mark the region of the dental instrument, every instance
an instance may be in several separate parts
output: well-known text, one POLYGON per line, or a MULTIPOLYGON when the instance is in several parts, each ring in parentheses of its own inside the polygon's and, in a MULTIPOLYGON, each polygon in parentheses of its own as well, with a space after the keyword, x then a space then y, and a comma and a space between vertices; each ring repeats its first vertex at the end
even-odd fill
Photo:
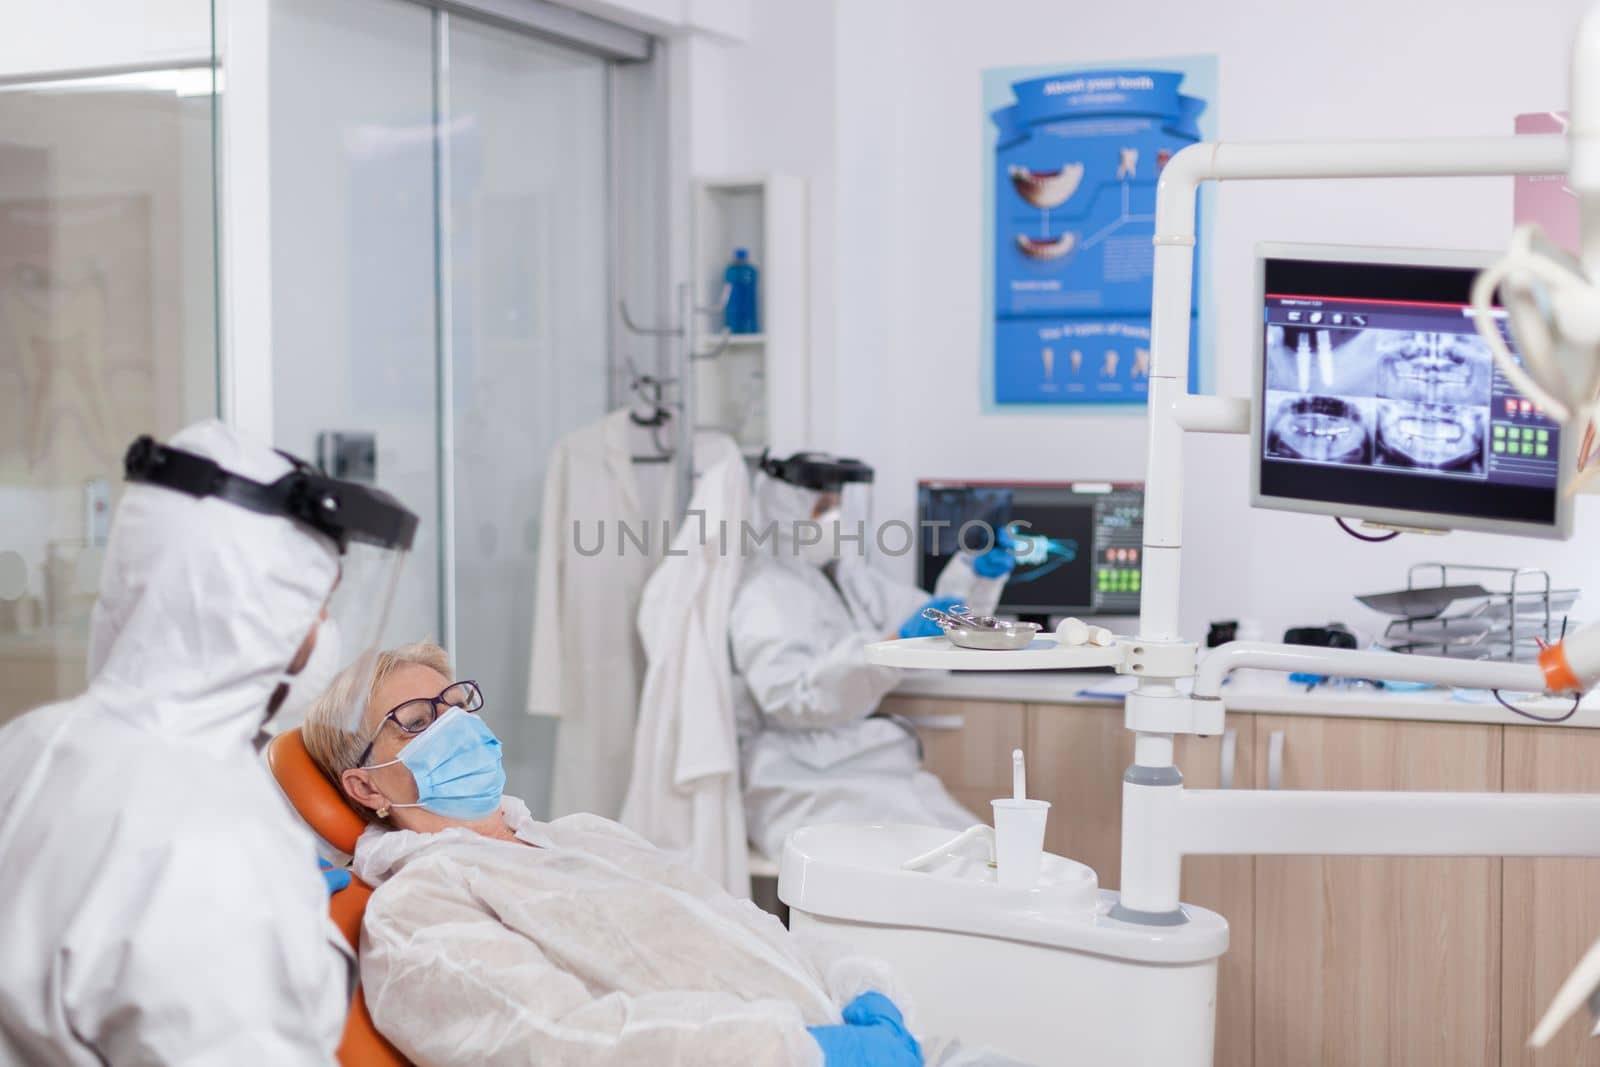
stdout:
POLYGON ((1041 629, 1037 624, 1029 622, 1009 622, 989 616, 974 616, 965 605, 951 605, 946 612, 932 606, 923 609, 921 617, 937 624, 952 643, 964 648, 984 650, 1017 650, 1029 647, 1041 629))
POLYGON ((976 622, 965 617, 930 606, 923 609, 921 613, 921 617, 938 624, 946 630, 956 628, 975 629, 979 628, 976 622))
POLYGON ((954 837, 902 863, 901 870, 914 871, 927 869, 939 860, 954 857, 969 841, 984 840, 988 845, 988 862, 992 865, 995 861, 994 829, 989 825, 977 823, 954 837))
POLYGON ((992 616, 978 616, 973 614, 968 606, 963 604, 958 604, 951 607, 950 613, 959 619, 968 623, 975 629, 995 630, 1009 628, 1012 624, 998 619, 992 616))

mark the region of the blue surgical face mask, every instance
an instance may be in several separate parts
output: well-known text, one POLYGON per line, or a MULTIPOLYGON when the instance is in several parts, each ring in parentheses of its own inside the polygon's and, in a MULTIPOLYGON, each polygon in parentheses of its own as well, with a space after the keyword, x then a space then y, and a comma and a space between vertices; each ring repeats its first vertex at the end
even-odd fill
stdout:
POLYGON ((482 818, 498 810, 505 783, 500 743, 480 716, 452 707, 402 749, 397 759, 368 767, 372 770, 401 763, 411 772, 418 790, 418 801, 413 804, 393 804, 389 807, 418 807, 443 817, 467 820, 482 818))

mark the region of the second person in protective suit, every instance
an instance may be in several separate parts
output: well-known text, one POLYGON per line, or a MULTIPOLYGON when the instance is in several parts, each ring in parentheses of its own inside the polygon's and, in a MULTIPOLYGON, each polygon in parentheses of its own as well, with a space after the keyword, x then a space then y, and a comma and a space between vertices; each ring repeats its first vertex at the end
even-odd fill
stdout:
POLYGON ((921 764, 920 744, 910 725, 879 713, 879 703, 900 681, 900 671, 867 663, 865 645, 886 639, 936 635, 939 628, 920 617, 922 608, 966 602, 979 614, 992 613, 1016 558, 998 543, 979 554, 964 551, 952 556, 936 583, 935 596, 877 571, 854 547, 857 530, 840 518, 843 495, 872 482, 873 469, 859 461, 806 451, 784 460, 764 457, 754 477, 751 511, 758 537, 771 537, 748 559, 729 619, 748 838, 767 857, 778 858, 787 833, 805 824, 836 821, 895 821, 965 828, 980 820, 961 806, 921 764))
POLYGON ((127 490, 116 512, 90 627, 87 690, 73 699, 26 713, 0 730, 0 1062, 34 1067, 169 1064, 333 1064, 351 995, 351 960, 327 914, 327 882, 317 876, 314 837, 290 812, 257 752, 268 728, 303 713, 345 662, 374 662, 387 596, 415 534, 416 516, 376 489, 328 478, 212 420, 189 428, 164 445, 143 437, 126 454, 127 490), (359 661, 360 634, 367 634, 372 656, 359 661))

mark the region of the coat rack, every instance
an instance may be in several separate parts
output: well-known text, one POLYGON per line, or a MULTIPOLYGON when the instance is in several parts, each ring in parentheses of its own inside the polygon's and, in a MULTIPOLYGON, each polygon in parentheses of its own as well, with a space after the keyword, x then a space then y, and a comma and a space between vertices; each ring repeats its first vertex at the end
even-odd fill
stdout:
POLYGON ((718 316, 725 310, 729 294, 726 287, 715 305, 697 305, 694 301, 692 284, 683 281, 677 285, 677 315, 675 324, 642 326, 631 317, 625 300, 619 302, 620 317, 625 329, 639 336, 671 339, 667 376, 658 384, 677 388, 675 424, 676 441, 673 453, 677 461, 674 480, 674 502, 680 523, 686 513, 693 489, 696 386, 694 364, 698 361, 718 358, 727 347, 731 333, 727 328, 712 336, 709 349, 699 351, 702 335, 696 315, 718 316))

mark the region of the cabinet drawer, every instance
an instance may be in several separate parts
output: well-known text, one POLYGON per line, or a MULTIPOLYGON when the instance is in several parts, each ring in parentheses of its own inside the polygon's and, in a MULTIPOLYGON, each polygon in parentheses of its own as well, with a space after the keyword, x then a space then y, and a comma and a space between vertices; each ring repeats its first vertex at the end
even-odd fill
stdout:
POLYGON ((968 701, 890 696, 881 705, 883 711, 906 718, 915 725, 923 745, 925 768, 938 777, 957 798, 970 805, 981 802, 985 818, 988 799, 1011 794, 1011 752, 1024 746, 1024 705, 1017 703, 968 701))

